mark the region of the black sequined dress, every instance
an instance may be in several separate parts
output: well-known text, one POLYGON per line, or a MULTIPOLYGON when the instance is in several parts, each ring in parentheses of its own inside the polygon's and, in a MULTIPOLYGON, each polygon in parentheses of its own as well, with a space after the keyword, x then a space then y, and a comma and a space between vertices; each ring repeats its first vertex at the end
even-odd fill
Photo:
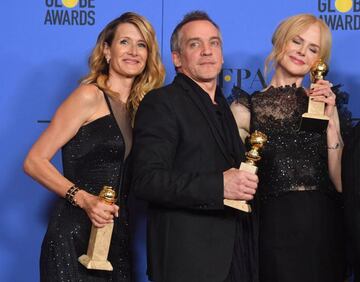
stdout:
POLYGON ((78 262, 78 257, 86 253, 91 229, 91 222, 84 210, 73 206, 64 199, 59 199, 50 220, 42 246, 40 263, 41 281, 81 281, 85 282, 94 281, 131 281, 128 229, 128 212, 126 208, 127 193, 125 151, 125 139, 111 109, 109 99, 105 97, 111 113, 81 127, 77 133, 62 149, 64 175, 79 187, 94 195, 98 195, 104 185, 112 186, 117 192, 118 198, 117 203, 120 207, 119 217, 114 219, 114 225, 111 244, 108 259, 114 268, 112 272, 87 269, 78 262))
POLYGON ((259 209, 259 242, 260 282, 338 282, 343 281, 344 269, 344 260, 342 210, 338 194, 331 183, 328 173, 326 133, 321 134, 299 131, 301 116, 307 110, 308 98, 303 88, 298 88, 294 86, 276 88, 272 87, 263 92, 256 92, 250 96, 242 95, 239 99, 240 103, 244 104, 251 110, 251 132, 258 130, 268 135, 268 142, 261 154, 262 158, 259 164, 259 187, 258 191, 259 209))

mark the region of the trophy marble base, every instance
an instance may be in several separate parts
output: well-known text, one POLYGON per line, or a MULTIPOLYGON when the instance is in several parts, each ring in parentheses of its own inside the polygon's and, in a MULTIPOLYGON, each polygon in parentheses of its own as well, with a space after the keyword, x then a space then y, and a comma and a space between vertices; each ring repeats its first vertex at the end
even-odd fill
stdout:
POLYGON ((246 201, 240 200, 234 200, 224 199, 224 205, 235 209, 240 210, 244 212, 249 213, 251 212, 251 207, 246 201))
POLYGON ((113 268, 110 262, 106 260, 107 261, 96 261, 87 255, 83 255, 78 258, 78 261, 88 269, 101 270, 112 271, 113 269, 113 268))
POLYGON ((327 128, 329 120, 329 117, 325 116, 325 115, 309 113, 306 113, 302 115, 302 117, 300 126, 300 130, 303 131, 317 132, 320 133, 324 132, 327 128))
MULTIPOLYGON (((302 115, 301 123, 300 126, 300 130, 303 131, 316 132, 321 133, 325 131, 327 127, 329 119, 330 118, 325 115, 324 116, 325 110, 325 104, 324 102, 316 101, 309 99, 308 104, 308 111, 302 115)), ((310 87, 313 88, 316 86, 312 83, 310 87)), ((323 79, 322 77, 319 79, 323 79)))
POLYGON ((109 271, 113 270, 111 263, 107 260, 111 239, 113 228, 114 223, 110 223, 105 226, 101 228, 99 228, 92 226, 88 247, 87 254, 79 257, 78 261, 88 269, 104 270, 109 271))
MULTIPOLYGON (((251 207, 246 201, 242 200, 234 200, 224 199, 224 205, 232 208, 240 210, 247 213, 251 212, 251 207)), ((245 171, 255 174, 257 173, 258 168, 255 166, 254 165, 243 162, 242 162, 239 169, 245 171)))

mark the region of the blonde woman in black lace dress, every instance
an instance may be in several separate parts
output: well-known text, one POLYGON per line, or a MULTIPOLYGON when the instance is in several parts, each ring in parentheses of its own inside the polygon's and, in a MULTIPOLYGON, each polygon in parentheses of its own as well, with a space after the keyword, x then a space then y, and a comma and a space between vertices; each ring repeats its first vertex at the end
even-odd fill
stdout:
POLYGON ((265 89, 248 96, 241 92, 231 107, 242 136, 255 130, 260 130, 268 136, 268 142, 262 154, 263 158, 260 164, 258 197, 259 203, 259 248, 260 282, 343 282, 344 269, 343 228, 341 217, 342 213, 338 198, 342 190, 341 179, 341 158, 343 145, 336 106, 336 97, 331 88, 331 82, 324 80, 319 80, 311 90, 303 86, 303 81, 316 61, 321 58, 326 62, 329 60, 331 44, 331 33, 323 21, 310 14, 300 14, 286 19, 278 26, 272 38, 273 48, 266 62, 266 67, 272 64, 274 71, 269 86, 265 89), (302 114, 307 112, 308 98, 326 103, 325 113, 330 119, 326 131, 322 133, 307 132, 299 130, 302 114))
POLYGON ((155 33, 150 23, 143 16, 128 12, 110 22, 100 33, 95 47, 89 59, 90 72, 82 81, 81 85, 70 95, 58 109, 49 126, 32 147, 24 163, 24 169, 33 178, 60 197, 55 207, 41 248, 40 269, 41 281, 116 281, 131 282, 131 257, 129 251, 129 234, 127 204, 128 186, 126 174, 128 157, 132 144, 132 134, 131 121, 141 100, 147 92, 154 88, 161 86, 164 78, 164 69, 160 59, 155 33), (100 228, 111 221, 115 222, 108 259, 112 264, 114 271, 88 270, 77 261, 78 257, 86 252, 92 224, 100 228), (108 205, 99 200, 97 196, 104 185, 112 186, 117 192, 118 199, 115 205, 108 205), (60 148, 62 149, 63 175, 51 164, 51 159, 60 148))

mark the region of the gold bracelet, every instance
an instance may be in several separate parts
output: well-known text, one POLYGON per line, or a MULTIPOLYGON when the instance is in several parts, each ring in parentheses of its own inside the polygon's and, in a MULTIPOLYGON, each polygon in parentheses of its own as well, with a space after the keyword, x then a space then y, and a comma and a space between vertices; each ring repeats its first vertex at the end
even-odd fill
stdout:
POLYGON ((340 144, 338 143, 334 144, 336 145, 331 146, 327 146, 327 149, 335 150, 339 148, 340 148, 340 144))
POLYGON ((65 199, 70 202, 73 206, 77 207, 78 205, 75 198, 76 193, 81 189, 74 185, 68 189, 66 195, 65 194, 65 199))

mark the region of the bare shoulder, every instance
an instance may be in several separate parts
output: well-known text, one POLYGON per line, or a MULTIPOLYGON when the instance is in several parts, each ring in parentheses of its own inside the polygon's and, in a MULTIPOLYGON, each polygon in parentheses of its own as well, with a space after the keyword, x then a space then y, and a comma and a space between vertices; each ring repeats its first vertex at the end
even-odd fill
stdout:
POLYGON ((70 94, 69 98, 74 101, 81 103, 84 106, 89 106, 89 107, 98 105, 103 99, 102 91, 95 85, 93 84, 83 84, 78 87, 70 94))
POLYGON ((101 113, 102 105, 106 103, 104 101, 104 97, 101 90, 97 86, 89 84, 90 85, 81 85, 74 90, 62 104, 58 109, 55 115, 55 119, 58 115, 62 119, 66 119, 68 116, 74 119, 78 119, 83 125, 97 117, 99 110, 101 113))
POLYGON ((249 109, 245 106, 240 103, 239 103, 235 101, 230 105, 230 107, 232 112, 235 113, 248 113, 249 111, 249 109))
POLYGON ((250 125, 250 113, 249 109, 240 103, 234 102, 233 102, 230 107, 231 110, 239 130, 240 135, 243 141, 244 141, 244 139, 247 135, 249 131, 250 125))
POLYGON ((233 101, 230 106, 231 109, 234 109, 239 108, 240 104, 235 101, 233 101))

